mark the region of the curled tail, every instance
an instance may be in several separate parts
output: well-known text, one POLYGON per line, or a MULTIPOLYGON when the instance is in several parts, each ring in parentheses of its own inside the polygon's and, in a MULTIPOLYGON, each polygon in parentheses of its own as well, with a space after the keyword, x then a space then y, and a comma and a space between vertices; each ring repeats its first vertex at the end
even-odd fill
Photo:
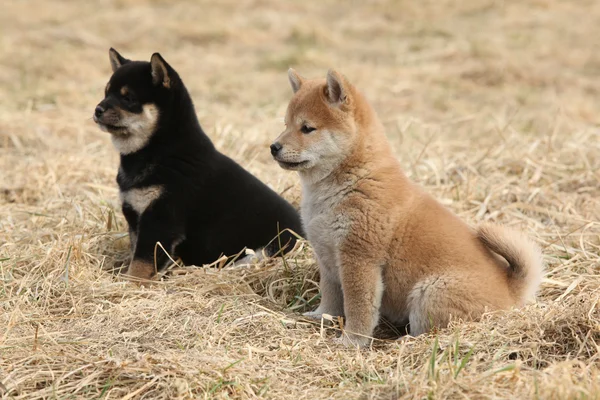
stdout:
POLYGON ((477 236, 486 247, 504 258, 510 264, 507 273, 509 280, 509 288, 518 300, 521 305, 535 300, 536 293, 540 285, 544 269, 541 251, 538 245, 521 233, 506 227, 489 223, 483 223, 477 229, 477 236))

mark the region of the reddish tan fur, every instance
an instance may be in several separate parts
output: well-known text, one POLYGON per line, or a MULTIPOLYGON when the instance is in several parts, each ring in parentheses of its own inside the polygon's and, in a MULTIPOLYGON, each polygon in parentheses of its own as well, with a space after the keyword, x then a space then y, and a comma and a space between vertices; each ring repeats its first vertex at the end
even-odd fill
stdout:
POLYGON ((290 69, 289 76, 295 94, 289 104, 285 120, 287 129, 275 140, 282 147, 274 156, 283 168, 298 170, 303 188, 302 215, 308 238, 313 246, 320 266, 322 299, 319 307, 308 315, 320 317, 323 313, 346 316, 344 344, 367 345, 381 315, 397 323, 409 323, 412 336, 427 332, 434 327, 445 327, 451 318, 476 319, 486 310, 504 309, 521 305, 534 297, 542 275, 541 254, 536 245, 518 233, 496 225, 485 225, 475 231, 408 179, 390 148, 382 126, 373 110, 362 95, 340 74, 330 70, 326 80, 306 80, 290 69), (301 131, 303 125, 316 130, 306 133, 301 131))
POLYGON ((155 266, 151 263, 138 260, 133 260, 130 265, 125 275, 134 282, 139 283, 149 282, 153 279, 156 272, 155 266))

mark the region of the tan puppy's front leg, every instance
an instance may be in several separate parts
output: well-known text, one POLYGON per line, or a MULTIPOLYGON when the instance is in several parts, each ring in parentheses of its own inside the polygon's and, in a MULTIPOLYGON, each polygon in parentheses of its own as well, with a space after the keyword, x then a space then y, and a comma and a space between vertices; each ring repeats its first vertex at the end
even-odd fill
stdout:
POLYGON ((359 259, 354 255, 342 256, 342 265, 340 266, 346 323, 345 329, 340 339, 343 344, 362 347, 369 344, 374 330, 379 320, 379 310, 381 305, 383 290, 382 272, 380 264, 371 260, 359 259))
POLYGON ((342 316, 344 311, 343 304, 343 294, 338 271, 335 269, 336 265, 335 256, 333 252, 328 248, 315 243, 316 256, 319 265, 320 277, 320 285, 321 299, 320 304, 316 310, 304 314, 304 316, 320 320, 323 314, 328 314, 334 316, 342 316))
POLYGON ((333 316, 342 316, 344 311, 343 304, 343 299, 342 288, 337 277, 331 276, 333 271, 328 271, 323 268, 320 268, 320 276, 321 274, 320 282, 321 300, 320 304, 316 310, 304 313, 304 316, 320 320, 325 313, 333 316))

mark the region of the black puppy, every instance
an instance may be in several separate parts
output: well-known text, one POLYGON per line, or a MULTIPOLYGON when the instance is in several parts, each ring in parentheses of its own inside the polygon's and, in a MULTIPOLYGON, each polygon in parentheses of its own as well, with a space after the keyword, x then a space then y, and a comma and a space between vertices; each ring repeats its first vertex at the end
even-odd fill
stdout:
POLYGON ((217 151, 199 124, 191 98, 177 72, 157 53, 153 54, 150 62, 130 61, 111 48, 109 53, 113 74, 105 90, 105 97, 95 109, 94 120, 102 130, 110 133, 113 143, 122 156, 117 177, 124 216, 128 222, 133 256, 127 274, 138 279, 148 279, 167 265, 168 257, 162 249, 155 250, 158 241, 171 255, 181 258, 187 265, 200 265, 213 262, 222 255, 233 256, 245 248, 256 249, 266 246, 264 250, 269 256, 278 255, 294 247, 295 237, 286 228, 302 235, 301 223, 297 212, 291 205, 231 159, 217 151))

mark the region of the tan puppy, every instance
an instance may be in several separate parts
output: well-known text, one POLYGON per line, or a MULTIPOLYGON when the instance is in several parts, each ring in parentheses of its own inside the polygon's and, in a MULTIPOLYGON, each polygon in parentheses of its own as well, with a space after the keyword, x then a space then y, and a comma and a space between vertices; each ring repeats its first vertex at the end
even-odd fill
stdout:
POLYGON ((322 299, 316 311, 306 314, 318 318, 323 314, 344 315, 346 320, 344 344, 367 345, 381 315, 398 324, 409 323, 411 335, 418 335, 436 327, 446 327, 451 317, 476 320, 485 310, 503 309, 524 304, 535 297, 543 271, 541 252, 535 244, 517 232, 491 224, 482 225, 475 231, 408 179, 404 174, 386 139, 383 127, 365 98, 339 73, 329 70, 326 80, 305 80, 290 68, 289 79, 295 94, 288 107, 285 119, 286 129, 271 146, 271 152, 282 168, 299 171, 303 192, 301 214, 308 238, 314 248, 320 266, 322 299))

